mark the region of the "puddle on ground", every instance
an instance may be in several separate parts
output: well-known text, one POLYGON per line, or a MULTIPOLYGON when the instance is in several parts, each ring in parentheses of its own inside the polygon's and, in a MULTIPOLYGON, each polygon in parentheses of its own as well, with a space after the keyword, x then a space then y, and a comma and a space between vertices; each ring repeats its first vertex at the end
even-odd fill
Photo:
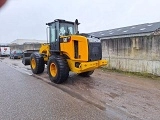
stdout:
POLYGON ((115 98, 121 96, 115 93, 112 93, 112 91, 109 95, 110 97, 114 99, 115 98))
POLYGON ((4 60, 5 58, 0 57, 0 60, 4 60))
POLYGON ((12 65, 17 66, 18 66, 16 63, 12 63, 12 65))
POLYGON ((27 70, 31 70, 31 68, 26 68, 27 70))

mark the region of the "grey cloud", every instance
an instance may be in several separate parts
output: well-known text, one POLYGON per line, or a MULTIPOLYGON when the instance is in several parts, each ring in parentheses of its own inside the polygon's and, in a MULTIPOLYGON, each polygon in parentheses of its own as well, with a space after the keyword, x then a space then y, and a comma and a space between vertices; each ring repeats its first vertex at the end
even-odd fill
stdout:
POLYGON ((122 1, 116 0, 75 0, 61 0, 57 1, 51 0, 9 0, 7 4, 0 10, 0 42, 10 42, 16 39, 24 38, 25 39, 38 39, 42 40, 46 39, 46 27, 45 23, 50 22, 57 18, 65 19, 68 20, 73 21, 78 17, 80 24, 79 28, 80 32, 91 32, 110 29, 120 27, 137 24, 149 22, 160 21, 160 15, 154 11, 160 11, 160 7, 159 6, 160 2, 157 0, 120 0, 122 1))

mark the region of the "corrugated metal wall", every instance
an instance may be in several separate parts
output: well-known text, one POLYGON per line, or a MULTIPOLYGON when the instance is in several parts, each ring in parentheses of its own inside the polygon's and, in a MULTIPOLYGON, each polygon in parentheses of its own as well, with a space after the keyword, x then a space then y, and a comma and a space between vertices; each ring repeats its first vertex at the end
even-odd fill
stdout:
POLYGON ((34 43, 32 44, 26 44, 20 45, 14 44, 10 45, 11 50, 23 50, 21 51, 30 50, 39 50, 39 49, 41 45, 40 43, 34 43))
POLYGON ((108 68, 113 69, 117 69, 125 71, 138 72, 147 73, 151 73, 156 75, 160 75, 160 35, 155 35, 157 36, 146 36, 142 37, 124 38, 103 40, 102 38, 102 42, 103 58, 110 60, 109 61, 109 63, 108 68))
POLYGON ((40 43, 35 43, 33 44, 25 44, 24 43, 23 48, 24 52, 26 50, 39 50, 41 45, 40 43))

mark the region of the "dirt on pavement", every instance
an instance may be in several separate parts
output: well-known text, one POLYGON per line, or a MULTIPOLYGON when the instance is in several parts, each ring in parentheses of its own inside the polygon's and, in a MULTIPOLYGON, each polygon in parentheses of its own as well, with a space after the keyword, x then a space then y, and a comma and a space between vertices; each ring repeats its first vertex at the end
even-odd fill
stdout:
MULTIPOLYGON (((64 84, 58 85, 55 84, 50 82, 46 69, 45 69, 44 73, 41 74, 37 76, 38 75, 32 75, 43 80, 67 93, 76 98, 85 101, 90 104, 92 104, 98 108, 114 116, 116 115, 118 118, 122 119, 133 118, 131 119, 139 118, 137 119, 158 120, 160 117, 160 80, 158 79, 145 78, 143 77, 131 75, 127 75, 120 73, 113 72, 109 71, 105 71, 101 69, 97 69, 91 77, 85 78, 79 76, 73 73, 70 73, 70 75, 68 79, 64 84), (123 114, 124 116, 121 115, 123 114)), ((21 61, 21 59, 15 60, 7 58, 3 59, 0 59, 0 61, 1 61, 22 72, 32 74, 30 67, 31 66, 24 66, 21 61)))

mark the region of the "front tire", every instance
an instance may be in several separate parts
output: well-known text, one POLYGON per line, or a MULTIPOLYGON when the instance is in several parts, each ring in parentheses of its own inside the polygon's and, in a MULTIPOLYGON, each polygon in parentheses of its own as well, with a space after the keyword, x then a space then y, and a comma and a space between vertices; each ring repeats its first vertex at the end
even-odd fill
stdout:
POLYGON ((30 59, 30 63, 31 69, 34 74, 38 74, 43 73, 45 65, 44 62, 44 58, 38 53, 32 53, 30 59))
POLYGON ((90 75, 92 75, 94 71, 93 69, 93 71, 89 71, 77 74, 80 76, 85 77, 90 77, 90 75))
POLYGON ((69 69, 68 64, 66 60, 66 59, 63 58, 63 56, 57 55, 52 55, 49 59, 47 66, 47 68, 50 80, 55 83, 58 84, 62 83, 66 81, 69 75, 69 69))

